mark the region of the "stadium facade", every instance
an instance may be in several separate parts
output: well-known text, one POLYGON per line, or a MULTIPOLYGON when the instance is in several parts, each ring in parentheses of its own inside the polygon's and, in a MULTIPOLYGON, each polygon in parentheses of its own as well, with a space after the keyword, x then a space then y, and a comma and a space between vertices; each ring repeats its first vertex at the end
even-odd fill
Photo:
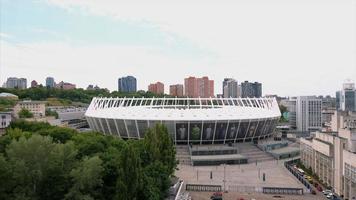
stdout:
POLYGON ((91 129, 109 135, 119 136, 125 139, 133 138, 138 139, 143 138, 147 128, 152 127, 159 123, 165 124, 175 143, 182 144, 214 144, 244 142, 255 140, 263 139, 271 136, 281 115, 278 104, 274 98, 94 98, 87 110, 85 115, 91 129))

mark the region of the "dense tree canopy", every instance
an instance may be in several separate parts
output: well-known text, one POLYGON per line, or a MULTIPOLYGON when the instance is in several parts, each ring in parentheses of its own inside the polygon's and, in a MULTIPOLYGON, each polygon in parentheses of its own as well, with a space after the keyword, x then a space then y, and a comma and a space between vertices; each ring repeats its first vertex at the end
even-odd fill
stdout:
POLYGON ((144 140, 133 140, 125 141, 121 139, 92 132, 88 133, 80 133, 71 129, 51 126, 47 123, 15 121, 8 128, 5 135, 0 137, 0 199, 55 199, 82 200, 103 199, 127 200, 138 199, 164 199, 170 184, 170 179, 176 167, 175 150, 171 139, 165 126, 159 124, 148 130, 144 140))

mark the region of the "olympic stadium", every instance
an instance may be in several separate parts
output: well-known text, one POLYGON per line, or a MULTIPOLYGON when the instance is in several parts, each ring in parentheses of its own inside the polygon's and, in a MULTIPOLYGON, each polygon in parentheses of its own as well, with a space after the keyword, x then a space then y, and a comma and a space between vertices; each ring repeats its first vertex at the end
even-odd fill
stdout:
POLYGON ((93 98, 93 99, 85 114, 88 122, 91 129, 109 135, 117 136, 126 139, 139 139, 144 137, 146 129, 154 126, 158 123, 165 124, 173 139, 176 144, 222 144, 254 141, 270 137, 273 133, 280 116, 280 111, 277 103, 274 98, 93 98))

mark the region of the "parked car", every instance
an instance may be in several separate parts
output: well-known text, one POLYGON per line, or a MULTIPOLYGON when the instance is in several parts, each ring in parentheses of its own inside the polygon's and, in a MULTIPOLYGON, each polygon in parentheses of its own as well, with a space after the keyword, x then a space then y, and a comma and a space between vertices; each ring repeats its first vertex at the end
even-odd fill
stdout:
POLYGON ((329 193, 333 192, 330 190, 325 190, 321 192, 325 195, 331 194, 329 193))
POLYGON ((326 198, 329 199, 333 199, 334 196, 333 193, 328 193, 330 194, 327 194, 326 198))

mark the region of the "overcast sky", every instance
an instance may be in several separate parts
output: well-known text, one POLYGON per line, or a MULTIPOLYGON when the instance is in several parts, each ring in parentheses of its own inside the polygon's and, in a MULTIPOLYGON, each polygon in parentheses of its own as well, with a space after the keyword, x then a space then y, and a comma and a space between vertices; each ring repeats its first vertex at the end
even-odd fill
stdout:
POLYGON ((333 97, 346 79, 356 80, 356 0, 247 0, 243 1, 233 0, 179 0, 175 1, 159 0, 142 1, 132 0, 124 1, 112 0, 1 0, 0 13, 1 17, 0 32, 0 82, 3 83, 9 76, 26 77, 29 84, 33 79, 43 84, 46 76, 53 76, 57 82, 62 80, 74 83, 81 87, 85 87, 89 84, 95 84, 113 90, 117 90, 117 77, 132 75, 138 78, 138 88, 146 90, 149 83, 159 81, 163 82, 168 93, 168 85, 184 82, 186 76, 208 76, 215 81, 215 93, 220 93, 223 77, 231 77, 241 81, 257 81, 263 83, 263 94, 277 94, 283 96, 331 94, 333 97))

